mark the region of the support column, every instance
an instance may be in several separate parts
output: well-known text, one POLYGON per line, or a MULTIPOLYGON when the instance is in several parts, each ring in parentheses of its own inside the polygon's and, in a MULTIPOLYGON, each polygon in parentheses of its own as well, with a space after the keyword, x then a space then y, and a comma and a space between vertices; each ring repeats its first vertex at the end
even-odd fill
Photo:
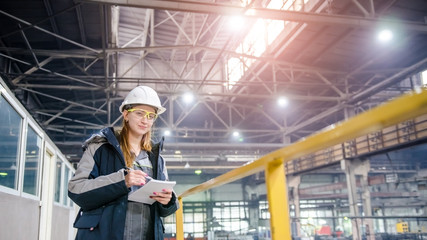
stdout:
POLYGON ((366 162, 365 167, 367 167, 366 172, 364 169, 361 175, 360 183, 361 181, 361 187, 363 206, 363 212, 365 217, 368 217, 363 220, 363 221, 365 229, 365 233, 367 238, 367 240, 375 240, 374 223, 372 216, 372 212, 371 199, 369 187, 368 182, 368 174, 370 167, 370 165, 369 160, 364 161, 366 162))
POLYGON ((368 174, 370 167, 369 160, 363 160, 356 159, 354 160, 341 160, 341 168, 345 171, 347 183, 348 194, 349 202, 350 214, 352 225, 352 230, 353 240, 361 240, 362 236, 366 234, 368 240, 374 240, 373 222, 371 218, 363 218, 372 216, 372 211, 370 197, 370 193, 367 178, 368 180, 368 174), (359 197, 363 206, 363 215, 358 206, 358 201, 359 197), (359 176, 360 182, 360 187, 359 192, 357 186, 357 176, 359 176))
POLYGON ((289 202, 291 204, 294 206, 294 211, 295 215, 291 222, 291 227, 293 236, 297 237, 301 237, 301 229, 300 216, 299 195, 299 187, 301 180, 301 176, 299 175, 297 176, 289 176, 287 177, 288 185, 289 189, 293 189, 290 191, 289 202))
POLYGON ((176 239, 179 240, 184 240, 183 223, 184 225, 183 216, 183 203, 182 198, 178 198, 179 204, 180 206, 176 212, 176 239))
POLYGON ((277 159, 266 166, 265 174, 266 178, 267 195, 269 204, 270 220, 270 224, 272 240, 276 240, 291 239, 290 223, 289 218, 288 200, 286 188, 286 179, 284 165, 284 161, 282 157, 281 159, 277 159))

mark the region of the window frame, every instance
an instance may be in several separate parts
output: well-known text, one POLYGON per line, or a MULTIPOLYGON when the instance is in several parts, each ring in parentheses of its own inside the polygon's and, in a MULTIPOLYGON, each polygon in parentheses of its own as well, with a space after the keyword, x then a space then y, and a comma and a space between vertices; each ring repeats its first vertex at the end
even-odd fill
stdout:
POLYGON ((44 135, 40 128, 31 120, 25 117, 25 126, 24 124, 25 131, 23 135, 22 140, 21 146, 22 146, 20 169, 20 192, 22 197, 30 198, 31 199, 40 200, 41 192, 42 178, 44 170, 44 161, 42 151, 44 150, 45 142, 44 135), (26 155, 27 141, 29 126, 36 133, 39 138, 40 136, 41 145, 39 149, 39 153, 38 155, 39 161, 37 174, 36 193, 35 195, 28 193, 24 192, 24 183, 25 173, 26 155))
POLYGON ((25 134, 24 130, 25 132, 26 119, 27 117, 24 110, 21 109, 18 103, 15 102, 13 98, 6 90, 1 84, 0 86, 0 94, 17 114, 21 117, 20 129, 17 154, 18 152, 17 159, 17 171, 16 171, 18 182, 17 180, 16 186, 16 190, 15 188, 11 188, 1 185, 0 186, 0 191, 17 196, 20 196, 21 191, 22 191, 21 187, 22 177, 20 169, 21 169, 22 165, 22 149, 26 148, 22 145, 23 137, 25 134))
MULTIPOLYGON (((60 171, 61 171, 60 180, 59 201, 56 201, 55 196, 53 200, 55 206, 58 206, 70 208, 74 208, 74 204, 68 196, 68 184, 66 184, 71 178, 75 172, 75 170, 73 166, 62 156, 58 154, 57 153, 57 158, 55 163, 61 162, 61 166, 60 171), (68 177, 67 181, 64 180, 66 171, 68 171, 68 177)), ((54 194, 57 189, 57 184, 56 186, 57 180, 57 171, 56 173, 57 168, 55 167, 55 179, 54 194)))

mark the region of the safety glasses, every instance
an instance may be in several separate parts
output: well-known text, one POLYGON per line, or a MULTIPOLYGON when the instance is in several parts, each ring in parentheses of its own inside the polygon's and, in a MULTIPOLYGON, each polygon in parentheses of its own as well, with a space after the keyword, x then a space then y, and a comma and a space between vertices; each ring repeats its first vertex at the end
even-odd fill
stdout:
POLYGON ((152 121, 156 120, 157 116, 157 114, 153 112, 149 112, 141 109, 128 109, 127 111, 131 113, 134 112, 134 113, 138 119, 141 119, 145 117, 147 120, 152 121))

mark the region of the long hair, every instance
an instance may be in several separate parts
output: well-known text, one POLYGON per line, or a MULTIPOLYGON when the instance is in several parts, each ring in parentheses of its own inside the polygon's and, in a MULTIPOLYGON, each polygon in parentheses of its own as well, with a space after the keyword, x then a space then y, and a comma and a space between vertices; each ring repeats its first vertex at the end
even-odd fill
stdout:
MULTIPOLYGON (((129 126, 127 122, 123 119, 122 124, 122 129, 120 132, 119 140, 120 146, 124 156, 126 165, 128 167, 132 167, 133 163, 134 160, 136 156, 135 155, 131 150, 128 140, 129 130, 129 126)), ((150 152, 152 148, 151 143, 151 128, 143 137, 140 144, 141 145, 141 149, 150 152)))

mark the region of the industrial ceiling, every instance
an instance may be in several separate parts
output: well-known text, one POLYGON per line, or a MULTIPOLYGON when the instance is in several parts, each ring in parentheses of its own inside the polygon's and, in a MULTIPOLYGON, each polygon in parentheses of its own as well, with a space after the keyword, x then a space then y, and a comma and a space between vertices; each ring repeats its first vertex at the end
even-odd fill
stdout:
POLYGON ((209 1, 180 1, 156 0, 152 1, 66 0, 5 0, 0 3, 0 73, 11 89, 70 161, 77 162, 82 154, 81 143, 91 134, 106 126, 121 126, 121 116, 118 108, 126 93, 138 85, 148 85, 157 90, 167 111, 155 122, 155 135, 157 139, 167 132, 164 156, 168 156, 171 165, 182 167, 188 162, 193 165, 218 168, 218 160, 225 169, 253 160, 271 151, 301 139, 328 126, 370 109, 422 84, 418 73, 427 69, 427 0, 347 0, 243 1, 231 0, 209 1), (232 58, 238 61, 241 76, 235 84, 229 82, 232 71, 227 65, 232 58), (377 40, 378 31, 390 28, 394 37, 385 44, 377 40), (273 38, 259 27, 273 22, 281 26, 275 33, 273 38), (251 34, 262 36, 263 44, 243 45, 251 34), (194 101, 190 103, 183 102, 183 93, 193 93, 194 101), (276 102, 281 95, 289 101, 286 107, 279 107, 276 102), (240 26, 236 16, 244 17, 240 26), (275 2, 278 9, 269 8, 275 2))

